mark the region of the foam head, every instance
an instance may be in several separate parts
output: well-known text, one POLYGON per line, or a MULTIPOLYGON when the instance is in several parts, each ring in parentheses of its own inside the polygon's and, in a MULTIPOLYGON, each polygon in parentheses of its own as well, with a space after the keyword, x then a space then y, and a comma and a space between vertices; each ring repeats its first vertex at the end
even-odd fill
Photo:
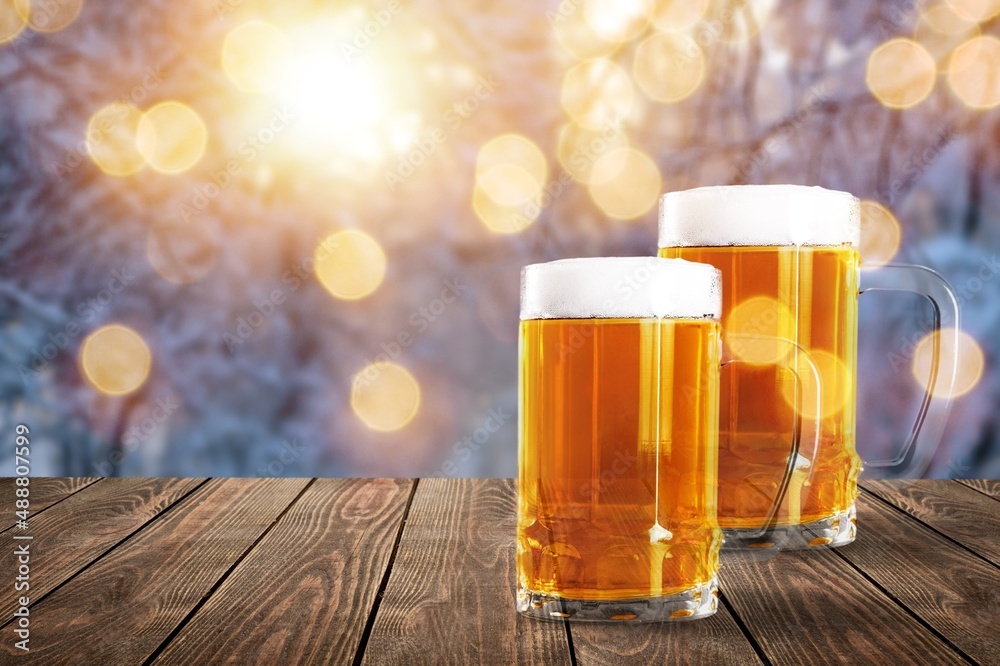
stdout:
POLYGON ((822 188, 792 185, 745 185, 708 187, 666 194, 661 198, 658 247, 778 246, 823 246, 860 245, 860 201, 851 194, 822 188))
POLYGON ((526 266, 521 272, 521 319, 693 318, 719 318, 721 309, 721 273, 712 266, 678 259, 664 259, 652 257, 618 257, 570 259, 526 266))

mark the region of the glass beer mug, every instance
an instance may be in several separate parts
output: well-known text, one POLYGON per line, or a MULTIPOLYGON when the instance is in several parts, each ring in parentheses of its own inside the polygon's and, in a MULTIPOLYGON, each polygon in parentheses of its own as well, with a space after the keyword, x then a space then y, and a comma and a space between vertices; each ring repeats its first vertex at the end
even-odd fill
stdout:
POLYGON ((716 611, 721 534, 716 515, 721 291, 719 270, 703 264, 647 257, 575 259, 526 266, 521 283, 518 525, 517 532, 518 611, 545 619, 653 621, 704 617, 716 611))
MULTIPOLYGON (((871 290, 908 291, 930 298, 935 314, 936 341, 958 329, 957 301, 944 279, 925 267, 892 265, 861 273, 859 264, 860 202, 850 194, 813 187, 782 185, 708 187, 665 195, 660 204, 659 255, 712 264, 723 273, 722 323, 727 351, 745 362, 723 371, 720 408, 719 521, 726 535, 726 547, 796 547, 845 545, 855 539, 857 483, 862 463, 855 449, 857 316, 859 294, 871 290), (757 532, 780 488, 784 465, 784 434, 798 418, 819 432, 817 453, 803 455, 766 537, 757 532), (819 419, 796 413, 790 398, 795 383, 777 363, 784 353, 767 342, 772 339, 790 340, 818 370, 819 382, 809 373, 798 373, 805 396, 819 396, 819 419), (955 329, 941 329, 941 318, 954 323, 955 329)), ((915 423, 899 454, 893 460, 865 462, 868 466, 888 468, 893 476, 922 472, 941 438, 950 402, 926 392, 915 423)), ((950 387, 957 369, 957 357, 942 358, 941 343, 935 345, 929 386, 950 387)))

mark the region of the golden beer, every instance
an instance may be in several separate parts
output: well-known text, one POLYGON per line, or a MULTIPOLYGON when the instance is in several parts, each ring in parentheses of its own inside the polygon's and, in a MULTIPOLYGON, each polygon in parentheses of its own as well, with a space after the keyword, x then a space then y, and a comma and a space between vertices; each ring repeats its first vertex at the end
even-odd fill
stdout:
MULTIPOLYGON (((675 301, 663 303, 659 310, 699 316, 659 316, 658 308, 638 298, 633 308, 619 307, 620 291, 628 291, 629 274, 616 286, 614 277, 624 270, 641 272, 648 259, 591 259, 565 267, 566 289, 582 302, 566 305, 566 298, 554 298, 548 312, 525 312, 525 303, 532 299, 529 273, 524 278, 520 332, 520 429, 517 561, 520 611, 539 617, 656 620, 704 616, 714 611, 721 534, 716 517, 716 481, 718 434, 718 389, 721 343, 719 322, 700 313, 712 314, 710 304, 690 311, 675 301), (594 265, 600 268, 590 281, 572 273, 594 265), (592 318, 568 318, 571 313, 592 318), (615 306, 601 306, 614 298, 615 306)), ((680 290, 684 276, 696 275, 688 287, 697 293, 699 281, 717 280, 717 272, 706 266, 654 259, 663 277, 674 271, 680 280, 664 288, 680 290)), ((635 280, 638 295, 651 290, 652 280, 635 280)))
MULTIPOLYGON (((858 494, 857 483, 861 462, 855 450, 855 364, 857 345, 857 305, 859 258, 854 247, 756 246, 748 247, 685 247, 661 248, 660 255, 708 263, 721 270, 723 277, 723 326, 728 336, 775 335, 792 341, 808 352, 821 376, 820 450, 811 464, 812 479, 802 484, 795 476, 776 517, 778 525, 795 525, 817 521, 850 511, 858 494), (750 302, 749 308, 736 308, 750 302)), ((723 528, 760 528, 783 476, 795 415, 792 397, 795 376, 774 364, 749 362, 730 365, 723 369, 720 412, 719 521, 723 528)), ((816 392, 807 373, 801 375, 806 395, 816 392)), ((749 354, 735 348, 732 355, 762 361, 749 354)))

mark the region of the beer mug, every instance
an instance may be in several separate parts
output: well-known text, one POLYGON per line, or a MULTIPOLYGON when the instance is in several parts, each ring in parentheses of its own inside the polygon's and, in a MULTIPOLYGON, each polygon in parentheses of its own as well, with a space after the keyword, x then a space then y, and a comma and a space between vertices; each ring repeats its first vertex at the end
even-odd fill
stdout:
MULTIPOLYGON (((558 261, 524 267, 521 281, 518 526, 517 541, 518 611, 544 619, 660 621, 703 617, 715 613, 721 536, 716 514, 721 302, 720 272, 710 266, 679 260, 651 258, 595 258, 558 261)), ((789 446, 794 459, 797 440, 789 446)))
MULTIPOLYGON (((954 339, 941 345, 941 336, 957 336, 958 310, 956 298, 944 279, 929 269, 916 266, 888 265, 874 271, 860 271, 860 202, 854 195, 815 187, 766 185, 709 187, 667 194, 660 201, 659 256, 709 263, 720 270, 723 278, 722 321, 726 351, 745 361, 724 370, 721 382, 718 512, 728 547, 776 547, 840 546, 855 540, 857 483, 863 465, 855 449, 857 317, 859 295, 869 290, 911 291, 929 298, 934 307, 936 332, 929 387, 952 387, 957 369, 957 355, 942 359, 940 348, 958 349, 954 339), (819 446, 815 455, 805 454, 765 537, 757 531, 780 490, 785 469, 784 439, 800 418, 819 433, 819 446), (819 419, 796 413, 791 397, 795 382, 779 364, 784 352, 771 343, 776 339, 792 341, 818 371, 819 381, 810 380, 811 373, 798 373, 799 390, 807 396, 820 395, 819 419), (955 329, 941 329, 941 319, 954 323, 955 329)), ((885 467, 890 475, 920 474, 940 442, 950 403, 927 390, 915 422, 899 454, 891 460, 865 462, 870 467, 885 467)))

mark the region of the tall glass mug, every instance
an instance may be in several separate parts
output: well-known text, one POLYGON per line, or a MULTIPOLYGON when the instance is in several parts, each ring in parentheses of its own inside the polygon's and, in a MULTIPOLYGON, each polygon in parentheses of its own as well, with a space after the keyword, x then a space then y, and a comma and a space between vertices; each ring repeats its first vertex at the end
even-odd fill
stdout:
MULTIPOLYGON (((859 271, 860 203, 853 195, 815 187, 767 185, 710 187, 664 195, 660 205, 659 256, 709 263, 721 271, 723 278, 722 319, 726 352, 745 362, 724 368, 721 381, 718 512, 728 547, 795 547, 845 545, 855 539, 857 483, 862 464, 855 447, 858 296, 868 290, 908 291, 926 296, 934 306, 937 334, 929 387, 951 387, 957 368, 957 356, 942 358, 940 348, 957 349, 957 345, 940 344, 941 336, 954 335, 955 328, 941 329, 941 317, 958 327, 957 300, 945 281, 929 268, 889 265, 874 271, 859 271), (800 454, 791 483, 781 484, 788 462, 786 438, 797 427, 814 428, 820 440, 816 452, 800 454), (784 348, 776 340, 791 341, 817 372, 788 373, 784 348), (818 401, 818 414, 803 414, 795 406, 818 401), (774 500, 781 504, 775 516, 768 513, 774 500)), ((941 437, 950 403, 927 392, 901 451, 893 460, 865 462, 868 466, 886 467, 895 477, 923 472, 941 437)))
POLYGON ((522 272, 521 294, 518 525, 517 545, 518 611, 545 619, 654 621, 708 616, 716 611, 721 534, 716 517, 716 477, 718 434, 718 387, 721 344, 718 318, 721 298, 719 272, 708 265, 649 257, 576 259, 527 266, 522 272))

